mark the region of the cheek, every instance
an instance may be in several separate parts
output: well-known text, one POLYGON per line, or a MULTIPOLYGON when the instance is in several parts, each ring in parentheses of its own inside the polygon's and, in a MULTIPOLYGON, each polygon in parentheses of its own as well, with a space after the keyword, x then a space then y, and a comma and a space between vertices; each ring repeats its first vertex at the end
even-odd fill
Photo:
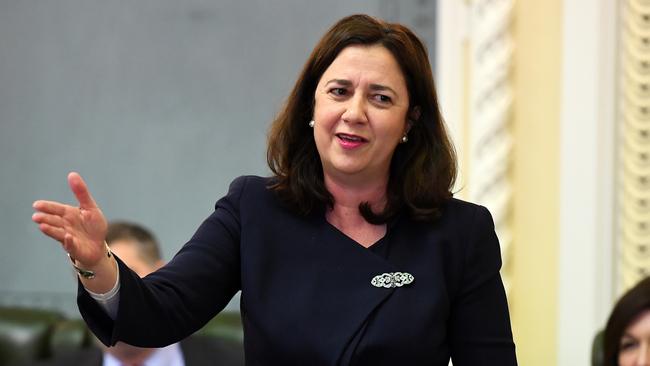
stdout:
POLYGON ((345 111, 345 106, 341 103, 333 100, 326 95, 317 95, 314 101, 313 117, 316 123, 326 126, 330 128, 338 121, 345 111))
POLYGON ((314 116, 315 125, 314 128, 314 137, 318 145, 319 140, 324 141, 330 141, 337 127, 337 124, 339 120, 336 115, 321 113, 314 116))
POLYGON ((381 135, 384 139, 390 140, 394 140, 397 142, 403 135, 406 130, 406 122, 402 119, 390 119, 382 126, 375 129, 376 133, 381 135))
POLYGON ((317 95, 314 100, 313 115, 314 120, 318 121, 319 117, 323 114, 324 106, 325 102, 324 104, 323 96, 317 95))
POLYGON ((314 138, 317 150, 321 158, 323 153, 331 143, 330 135, 323 125, 316 122, 313 133, 314 133, 314 138))
POLYGON ((633 350, 627 350, 625 351, 621 351, 619 354, 618 361, 618 365, 621 366, 634 366, 638 355, 637 356, 637 351, 633 350))
POLYGON ((316 124, 326 128, 331 128, 341 116, 342 112, 337 109, 327 105, 323 103, 324 105, 320 106, 316 106, 314 110, 314 119, 316 124))

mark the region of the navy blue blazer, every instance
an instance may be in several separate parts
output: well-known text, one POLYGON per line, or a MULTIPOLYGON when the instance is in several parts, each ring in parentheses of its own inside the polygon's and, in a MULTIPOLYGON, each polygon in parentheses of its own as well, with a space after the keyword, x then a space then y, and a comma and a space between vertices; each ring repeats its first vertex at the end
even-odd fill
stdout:
POLYGON ((517 365, 505 293, 499 273, 501 262, 499 246, 491 216, 484 207, 454 199, 449 200, 443 208, 442 217, 435 223, 416 222, 403 214, 388 225, 381 253, 364 248, 328 223, 323 213, 300 217, 291 211, 267 188, 269 179, 249 176, 237 178, 231 185, 228 194, 217 202, 215 211, 205 220, 192 237, 166 266, 141 280, 118 259, 120 274, 120 302, 116 320, 112 321, 80 285, 78 299, 80 312, 92 330, 103 343, 110 345, 119 340, 142 347, 159 347, 185 338, 222 310, 234 294, 240 289, 246 365, 447 365, 451 356, 455 366, 478 365, 517 365), (412 273, 415 281, 402 287, 380 288, 371 285, 372 278, 379 274, 396 271, 412 273))

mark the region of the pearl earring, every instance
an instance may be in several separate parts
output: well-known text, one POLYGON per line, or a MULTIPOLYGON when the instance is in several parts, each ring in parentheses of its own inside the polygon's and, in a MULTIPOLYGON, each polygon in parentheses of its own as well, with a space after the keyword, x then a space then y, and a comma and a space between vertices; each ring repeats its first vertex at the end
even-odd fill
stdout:
POLYGON ((313 128, 315 124, 315 122, 316 121, 312 120, 308 123, 309 127, 313 128))
POLYGON ((404 134, 402 138, 401 137, 401 142, 404 143, 408 142, 408 138, 407 134, 404 134))

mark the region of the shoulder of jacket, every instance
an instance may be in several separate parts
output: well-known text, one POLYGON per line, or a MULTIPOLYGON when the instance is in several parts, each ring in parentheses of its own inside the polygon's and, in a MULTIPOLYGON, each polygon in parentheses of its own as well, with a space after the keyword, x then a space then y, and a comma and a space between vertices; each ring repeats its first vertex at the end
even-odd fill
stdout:
POLYGON ((232 181, 230 185, 231 189, 235 188, 239 190, 245 191, 248 193, 259 193, 265 191, 269 191, 268 187, 272 184, 272 178, 268 177, 262 177, 254 175, 244 175, 236 178, 232 181))
POLYGON ((484 206, 474 203, 455 198, 452 198, 446 202, 443 211, 443 216, 452 216, 456 217, 460 216, 462 217, 467 216, 471 217, 482 211, 488 211, 484 206))

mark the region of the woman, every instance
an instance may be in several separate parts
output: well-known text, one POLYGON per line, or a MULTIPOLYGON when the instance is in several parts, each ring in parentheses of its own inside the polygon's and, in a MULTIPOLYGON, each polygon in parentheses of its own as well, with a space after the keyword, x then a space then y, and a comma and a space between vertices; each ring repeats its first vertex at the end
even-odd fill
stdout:
POLYGON ((621 297, 613 309, 606 326, 604 340, 605 365, 620 366, 650 366, 650 276, 640 282, 621 297))
POLYGON ((67 179, 80 204, 78 208, 48 201, 36 201, 34 219, 44 233, 61 242, 81 271, 78 301, 82 315, 96 335, 107 345, 120 341, 147 347, 164 345, 191 334, 222 309, 235 292, 240 289, 247 364, 318 365, 447 365, 451 356, 455 365, 516 365, 506 300, 499 272, 501 263, 499 247, 490 215, 485 208, 453 199, 450 192, 455 176, 455 157, 440 115, 426 51, 419 39, 409 29, 360 14, 342 19, 327 32, 312 52, 285 106, 271 127, 267 156, 273 178, 237 177, 227 195, 216 203, 216 209, 169 264, 141 281, 104 247, 105 221, 80 176, 72 172, 67 179))

